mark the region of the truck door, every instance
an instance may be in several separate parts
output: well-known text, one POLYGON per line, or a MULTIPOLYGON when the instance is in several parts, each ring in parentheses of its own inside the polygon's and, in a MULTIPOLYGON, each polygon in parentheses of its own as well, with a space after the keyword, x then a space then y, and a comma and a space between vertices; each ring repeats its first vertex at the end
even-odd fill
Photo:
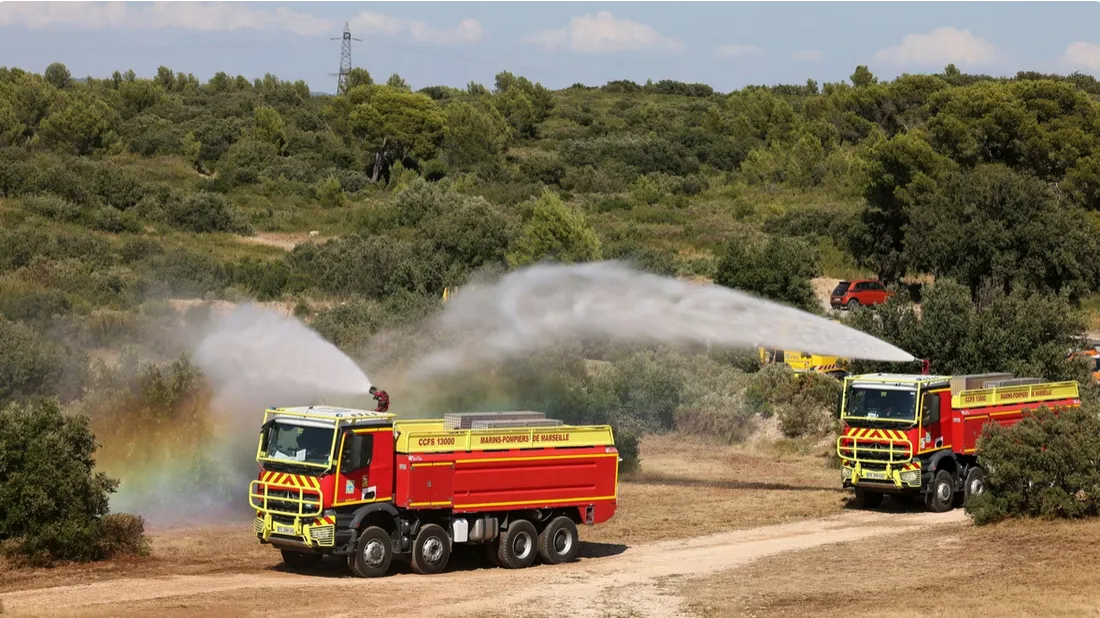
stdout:
POLYGON ((341 437, 340 454, 336 476, 334 506, 353 503, 386 500, 392 499, 393 487, 393 435, 391 427, 383 428, 349 429, 344 431, 341 437))
POLYGON ((928 452, 950 447, 944 426, 950 415, 944 412, 944 405, 950 406, 950 391, 939 391, 923 392, 921 397, 919 434, 916 449, 917 453, 928 452))

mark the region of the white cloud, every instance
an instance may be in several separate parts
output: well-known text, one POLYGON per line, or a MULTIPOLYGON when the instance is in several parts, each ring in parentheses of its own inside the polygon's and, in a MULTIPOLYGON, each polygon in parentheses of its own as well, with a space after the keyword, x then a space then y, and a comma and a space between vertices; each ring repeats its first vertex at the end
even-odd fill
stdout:
POLYGON ((872 58, 877 62, 888 64, 898 67, 941 67, 952 63, 972 66, 989 65, 999 58, 1000 52, 990 43, 984 39, 976 36, 968 30, 961 30, 951 27, 942 27, 925 34, 911 34, 906 36, 900 44, 877 51, 872 58))
POLYGON ((762 51, 758 46, 747 44, 726 44, 715 47, 714 54, 715 56, 726 59, 738 56, 753 55, 762 51))
POLYGON ((328 20, 282 8, 271 11, 254 10, 243 3, 164 2, 144 6, 121 2, 99 3, 71 2, 5 2, 0 5, 0 26, 21 26, 33 30, 47 29, 57 27, 72 27, 80 29, 147 29, 176 28, 201 31, 263 30, 288 32, 304 36, 314 36, 331 32, 336 26, 328 20))
POLYGON ((461 20, 455 28, 438 28, 417 20, 409 20, 371 12, 362 12, 348 22, 354 37, 361 34, 394 36, 407 35, 418 43, 441 45, 478 43, 484 36, 484 29, 478 21, 469 18, 461 20))
POLYGON ((821 50, 803 50, 793 53, 791 56, 792 60, 803 62, 815 62, 819 61, 823 58, 823 54, 821 50))
POLYGON ((1095 71, 1100 71, 1100 45, 1079 41, 1071 44, 1067 47, 1062 58, 1064 63, 1075 69, 1085 69, 1095 71))
MULTIPOLYGON (((0 7, 0 27, 23 27, 34 31, 62 27, 86 30, 151 30, 174 28, 197 31, 224 31, 255 30, 290 33, 302 36, 338 36, 343 26, 343 20, 332 20, 283 8, 261 10, 242 2, 158 2, 151 5, 121 2, 96 3, 90 2, 1 2, 0 7)), ((484 34, 481 24, 472 19, 464 19, 454 29, 440 29, 419 21, 411 21, 375 13, 364 12, 349 21, 353 35, 359 38, 357 30, 376 35, 406 36, 418 43, 437 44, 473 43, 481 40, 484 34)))
POLYGON ((541 47, 547 50, 567 49, 577 54, 596 54, 632 51, 653 50, 671 52, 681 52, 684 48, 683 42, 667 37, 651 27, 635 21, 614 17, 609 11, 601 11, 594 16, 588 15, 573 18, 567 26, 559 29, 550 29, 533 32, 524 36, 521 40, 525 43, 541 47))

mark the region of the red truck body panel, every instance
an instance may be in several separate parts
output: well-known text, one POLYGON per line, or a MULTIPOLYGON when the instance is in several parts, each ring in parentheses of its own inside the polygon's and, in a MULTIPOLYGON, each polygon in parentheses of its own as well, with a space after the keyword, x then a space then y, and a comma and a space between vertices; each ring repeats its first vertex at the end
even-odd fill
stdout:
MULTIPOLYGON (((994 422, 1006 427, 1014 424, 1025 418, 1026 412, 1038 409, 1040 404, 1030 403, 1018 404, 978 408, 954 411, 957 420, 953 422, 951 433, 955 452, 969 454, 975 452, 978 439, 985 425, 994 422)), ((1042 405, 1053 410, 1080 406, 1080 399, 1065 399, 1042 402, 1042 405)))
POLYGON ((617 500, 618 451, 601 446, 575 449, 544 449, 493 451, 461 451, 426 454, 398 454, 397 460, 395 504, 405 508, 448 508, 457 513, 471 513, 533 508, 593 507, 591 523, 604 523, 614 514, 617 500))

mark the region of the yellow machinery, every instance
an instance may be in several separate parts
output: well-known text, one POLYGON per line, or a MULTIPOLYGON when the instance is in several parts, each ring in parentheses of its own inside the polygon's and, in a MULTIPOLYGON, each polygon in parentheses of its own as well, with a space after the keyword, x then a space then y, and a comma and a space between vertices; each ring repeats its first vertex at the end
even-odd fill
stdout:
POLYGON ((836 356, 826 356, 790 350, 771 350, 763 348, 758 348, 758 353, 762 364, 785 363, 796 373, 819 373, 842 379, 847 374, 847 360, 836 356))

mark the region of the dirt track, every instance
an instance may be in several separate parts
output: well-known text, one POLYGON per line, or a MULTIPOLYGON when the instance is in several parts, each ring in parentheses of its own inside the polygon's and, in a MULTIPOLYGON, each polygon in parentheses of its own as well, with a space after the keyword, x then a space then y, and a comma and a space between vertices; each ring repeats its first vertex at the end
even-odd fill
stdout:
POLYGON ((580 561, 570 565, 537 567, 519 571, 485 568, 478 559, 460 559, 454 570, 434 577, 403 573, 377 580, 361 580, 348 577, 337 563, 308 574, 293 574, 276 570, 161 577, 132 577, 88 584, 24 590, 0 595, 6 615, 78 615, 82 616, 157 615, 273 616, 307 611, 312 615, 357 617, 370 608, 392 607, 395 599, 403 603, 402 614, 417 616, 537 616, 566 615, 598 617, 620 615, 662 618, 686 615, 678 592, 680 579, 706 575, 740 567, 759 558, 831 544, 903 532, 919 527, 963 522, 966 516, 958 509, 947 514, 848 512, 836 516, 673 541, 633 546, 585 544, 580 561))

